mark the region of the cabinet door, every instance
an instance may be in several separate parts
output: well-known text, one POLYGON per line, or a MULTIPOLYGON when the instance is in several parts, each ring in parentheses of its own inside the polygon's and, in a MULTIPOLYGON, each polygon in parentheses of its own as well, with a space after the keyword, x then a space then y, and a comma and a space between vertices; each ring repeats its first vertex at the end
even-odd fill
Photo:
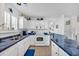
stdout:
POLYGON ((52 56, 58 56, 58 46, 53 42, 51 42, 52 49, 50 50, 52 50, 51 53, 52 56))
POLYGON ((27 37, 25 41, 25 52, 26 52, 30 45, 30 41, 27 37))
POLYGON ((17 56, 17 45, 15 45, 7 49, 1 53, 1 56, 17 56))
POLYGON ((18 44, 18 54, 19 56, 23 56, 29 47, 30 45, 30 41, 28 37, 26 38, 20 42, 18 44))
POLYGON ((22 41, 18 43, 18 55, 20 56, 24 55, 25 51, 25 46, 24 45, 25 43, 23 39, 22 41))
POLYGON ((35 45, 36 35, 33 35, 28 38, 30 42, 30 45, 35 45))
POLYGON ((60 48, 59 49, 59 56, 69 56, 67 53, 60 48))

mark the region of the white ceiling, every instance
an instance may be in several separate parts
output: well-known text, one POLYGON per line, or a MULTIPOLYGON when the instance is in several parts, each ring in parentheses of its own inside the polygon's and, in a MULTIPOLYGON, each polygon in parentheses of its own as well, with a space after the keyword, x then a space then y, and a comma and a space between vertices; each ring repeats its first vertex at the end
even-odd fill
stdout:
POLYGON ((27 17, 27 15, 30 16, 37 16, 50 17, 56 17, 62 15, 66 15, 70 16, 75 15, 79 15, 79 4, 77 3, 73 3, 67 4, 69 3, 62 3, 64 4, 60 3, 28 3, 25 5, 19 6, 15 4, 13 4, 14 6, 15 7, 21 12, 25 14, 27 17))

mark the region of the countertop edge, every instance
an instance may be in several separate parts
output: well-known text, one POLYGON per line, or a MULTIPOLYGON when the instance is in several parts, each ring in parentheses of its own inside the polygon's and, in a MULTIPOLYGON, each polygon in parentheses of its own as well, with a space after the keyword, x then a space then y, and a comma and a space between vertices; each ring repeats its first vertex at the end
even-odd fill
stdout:
POLYGON ((1 50, 0 49, 0 53, 12 46, 21 41, 25 38, 27 37, 25 37, 20 40, 8 46, 1 50))

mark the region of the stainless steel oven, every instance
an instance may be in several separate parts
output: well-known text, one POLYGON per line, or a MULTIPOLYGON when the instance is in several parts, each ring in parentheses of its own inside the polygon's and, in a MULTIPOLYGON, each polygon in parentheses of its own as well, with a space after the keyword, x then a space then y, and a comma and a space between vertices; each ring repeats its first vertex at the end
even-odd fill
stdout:
POLYGON ((50 40, 49 36, 43 35, 36 35, 35 38, 34 42, 35 46, 48 46, 50 42, 50 40))
POLYGON ((39 41, 43 41, 43 37, 37 37, 36 40, 39 41))

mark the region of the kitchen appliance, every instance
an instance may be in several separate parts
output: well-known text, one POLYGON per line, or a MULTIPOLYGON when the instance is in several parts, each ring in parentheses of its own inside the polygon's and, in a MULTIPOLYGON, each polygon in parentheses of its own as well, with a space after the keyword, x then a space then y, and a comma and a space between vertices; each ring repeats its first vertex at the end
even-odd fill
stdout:
POLYGON ((37 37, 37 41, 43 41, 43 37, 37 37))
POLYGON ((35 35, 35 42, 34 40, 35 46, 49 46, 50 42, 50 36, 48 35, 35 35))

